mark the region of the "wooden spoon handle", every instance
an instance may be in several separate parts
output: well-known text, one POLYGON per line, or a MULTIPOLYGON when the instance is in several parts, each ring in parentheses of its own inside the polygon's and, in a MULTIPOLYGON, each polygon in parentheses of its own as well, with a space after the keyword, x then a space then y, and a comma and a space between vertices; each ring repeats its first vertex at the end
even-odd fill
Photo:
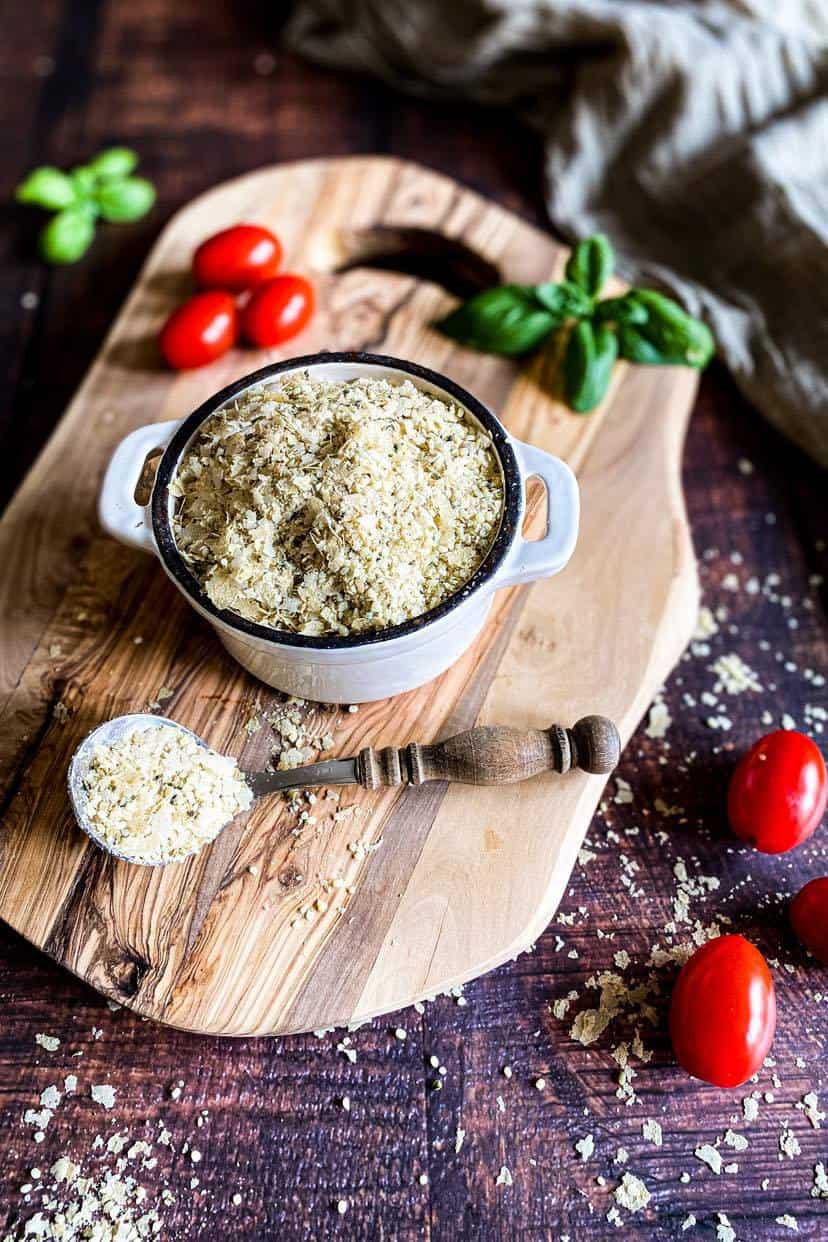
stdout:
POLYGON ((592 715, 582 718, 570 730, 556 724, 545 730, 534 729, 524 730, 499 726, 477 727, 432 745, 410 744, 403 748, 363 749, 358 756, 357 771, 359 783, 369 789, 438 780, 478 785, 504 784, 520 781, 545 772, 565 773, 574 767, 589 773, 606 774, 616 768, 620 755, 620 738, 615 724, 605 717, 592 715))

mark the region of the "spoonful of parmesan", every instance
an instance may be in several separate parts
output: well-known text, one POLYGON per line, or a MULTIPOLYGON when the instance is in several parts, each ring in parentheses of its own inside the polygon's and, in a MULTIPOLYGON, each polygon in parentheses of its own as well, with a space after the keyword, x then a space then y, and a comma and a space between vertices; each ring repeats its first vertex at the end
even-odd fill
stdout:
POLYGON ((181 861, 213 840, 231 819, 250 808, 256 798, 278 792, 313 787, 355 784, 367 789, 439 781, 483 785, 509 784, 549 772, 565 773, 576 767, 587 773, 608 774, 620 758, 620 738, 613 722, 602 716, 586 716, 569 729, 555 724, 546 729, 519 729, 502 726, 480 726, 430 745, 413 742, 404 747, 364 748, 354 757, 323 761, 284 771, 242 772, 234 760, 211 749, 201 738, 175 721, 151 715, 125 715, 103 723, 85 738, 74 754, 68 773, 69 796, 79 825, 94 842, 118 858, 144 866, 181 861))

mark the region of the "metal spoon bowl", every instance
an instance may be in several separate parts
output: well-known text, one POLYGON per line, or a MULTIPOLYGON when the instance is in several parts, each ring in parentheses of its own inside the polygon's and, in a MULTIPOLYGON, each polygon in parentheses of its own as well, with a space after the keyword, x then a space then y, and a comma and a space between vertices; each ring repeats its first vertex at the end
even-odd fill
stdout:
MULTIPOLYGON (((101 745, 111 744, 132 733, 163 727, 185 733, 206 750, 212 749, 197 735, 175 721, 150 714, 131 714, 114 718, 99 725, 87 735, 74 752, 68 771, 67 781, 69 797, 78 825, 96 845, 113 856, 136 865, 153 866, 163 865, 165 861, 161 856, 136 858, 114 848, 99 837, 90 822, 88 812, 88 800, 84 784, 95 748, 101 745)), ((203 844, 195 847, 192 854, 203 848, 203 844)))
MULTIPOLYGON (((89 820, 87 795, 84 786, 94 750, 97 746, 110 744, 133 732, 162 727, 178 730, 192 738, 204 749, 216 753, 201 737, 175 721, 150 714, 132 714, 117 717, 98 726, 84 738, 74 753, 68 771, 68 787, 69 797, 79 826, 95 844, 113 856, 136 865, 153 866, 165 865, 169 861, 159 856, 137 858, 114 848, 99 837, 89 820)), ((296 772, 239 772, 256 798, 307 785, 341 785, 354 783, 356 779, 355 760, 329 760, 301 768, 302 780, 297 780, 296 772)), ((179 856, 178 861, 200 851, 206 843, 201 843, 186 855, 179 856)))

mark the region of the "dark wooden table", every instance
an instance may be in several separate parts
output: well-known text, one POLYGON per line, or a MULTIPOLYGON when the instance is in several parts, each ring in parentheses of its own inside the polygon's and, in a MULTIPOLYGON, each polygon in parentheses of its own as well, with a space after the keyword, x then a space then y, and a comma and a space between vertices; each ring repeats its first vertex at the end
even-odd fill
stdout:
MULTIPOLYGON (((739 1240, 790 1237, 783 1215, 795 1216, 801 1238, 828 1237, 828 1201, 811 1196, 815 1162, 827 1157, 825 1137, 795 1105, 827 1079, 828 973, 807 959, 786 928, 786 899, 807 878, 826 870, 827 827, 794 856, 772 859, 734 847, 723 821, 723 790, 735 754, 787 713, 800 728, 818 730, 825 709, 826 633, 821 575, 826 573, 825 476, 766 427, 716 366, 704 379, 687 446, 684 483, 702 570, 705 604, 719 615, 718 631, 684 659, 664 695, 674 722, 663 739, 638 730, 620 769, 634 800, 618 801, 614 784, 588 838, 595 857, 576 869, 559 917, 528 956, 427 1007, 378 1020, 351 1035, 355 1061, 336 1050, 339 1035, 228 1042, 157 1028, 107 1004, 0 927, 3 1016, 0 1025, 0 1224, 12 1232, 37 1211, 39 1195, 20 1192, 67 1152, 100 1181, 95 1135, 153 1139, 154 1169, 128 1162, 169 1238, 613 1238, 613 1192, 625 1170, 642 1178, 653 1197, 645 1211, 620 1213, 622 1230, 634 1239, 727 1236, 725 1215, 739 1240), (774 960, 780 1023, 770 1065, 746 1089, 725 1093, 694 1082, 674 1066, 663 1026, 671 969, 661 970, 654 1025, 639 1022, 651 1061, 634 1060, 636 1102, 619 1100, 613 1047, 634 1037, 635 1019, 622 1016, 589 1048, 570 1038, 571 1019, 598 996, 585 982, 630 955, 624 978, 641 981, 653 943, 663 943, 680 884, 680 859, 691 877, 690 913, 677 938, 726 915, 774 960), (733 651, 755 670, 763 689, 704 702, 717 680, 710 665, 733 651), (36 1144, 21 1115, 70 1072, 79 1077, 36 1144), (747 1150, 721 1149, 739 1172, 716 1175, 692 1154, 699 1143, 717 1143, 729 1127, 748 1138, 747 1150), (88 1096, 91 1083, 115 1085, 115 1107, 107 1111, 88 1096), (755 1089, 760 1095, 758 1119, 746 1122, 740 1100, 755 1089), (662 1147, 641 1134, 646 1119, 661 1122, 662 1147), (563 1019, 549 1008, 571 990, 578 992, 563 1019), (595 1151, 583 1161, 573 1145, 589 1134, 595 1151), (800 1150, 790 1157, 779 1149, 788 1127, 800 1150), (36 1044, 36 1033, 60 1037, 55 1052, 36 1044), (720 887, 706 895, 696 876, 716 877, 720 887), (731 728, 710 728, 709 716, 725 717, 731 728), (170 1145, 155 1142, 163 1121, 170 1145), (699 1224, 681 1232, 689 1212, 699 1224)), ((193 195, 220 180, 273 161, 333 153, 390 152, 447 171, 536 221, 543 221, 539 142, 514 121, 476 108, 400 99, 373 82, 314 69, 278 52, 278 6, 215 0, 44 0, 5 6, 0 59, 4 112, 0 359, 4 375, 0 493, 6 502, 75 389, 165 218, 193 195), (34 163, 73 164, 114 140, 135 145, 161 193, 157 210, 137 226, 104 229, 87 259, 74 268, 49 272, 34 259, 34 218, 8 205, 15 182, 34 163)))

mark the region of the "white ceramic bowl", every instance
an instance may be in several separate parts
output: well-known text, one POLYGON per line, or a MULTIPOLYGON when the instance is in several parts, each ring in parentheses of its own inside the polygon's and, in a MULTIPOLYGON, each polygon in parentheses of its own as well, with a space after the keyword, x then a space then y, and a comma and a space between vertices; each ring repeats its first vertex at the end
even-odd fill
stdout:
POLYGON ((575 547, 579 517, 579 495, 575 476, 562 460, 511 437, 492 412, 467 391, 443 375, 409 362, 385 356, 357 353, 323 353, 270 365, 222 390, 185 419, 138 428, 120 443, 107 468, 99 501, 99 517, 104 530, 122 542, 156 554, 170 578, 198 612, 210 622, 226 648, 246 670, 269 685, 296 696, 322 702, 356 703, 380 699, 417 687, 442 673, 468 648, 484 624, 495 590, 554 575, 565 566, 575 547), (503 475, 504 507, 500 528, 487 554, 471 579, 450 598, 420 617, 376 633, 336 637, 313 637, 258 625, 213 605, 177 550, 170 525, 175 502, 168 490, 182 457, 204 420, 242 392, 306 369, 323 380, 340 381, 368 377, 409 380, 427 392, 450 398, 490 434, 503 475), (525 509, 525 483, 530 477, 538 477, 546 489, 549 518, 544 536, 527 542, 520 533, 525 509), (133 496, 148 454, 163 449, 149 503, 141 507, 133 496))

